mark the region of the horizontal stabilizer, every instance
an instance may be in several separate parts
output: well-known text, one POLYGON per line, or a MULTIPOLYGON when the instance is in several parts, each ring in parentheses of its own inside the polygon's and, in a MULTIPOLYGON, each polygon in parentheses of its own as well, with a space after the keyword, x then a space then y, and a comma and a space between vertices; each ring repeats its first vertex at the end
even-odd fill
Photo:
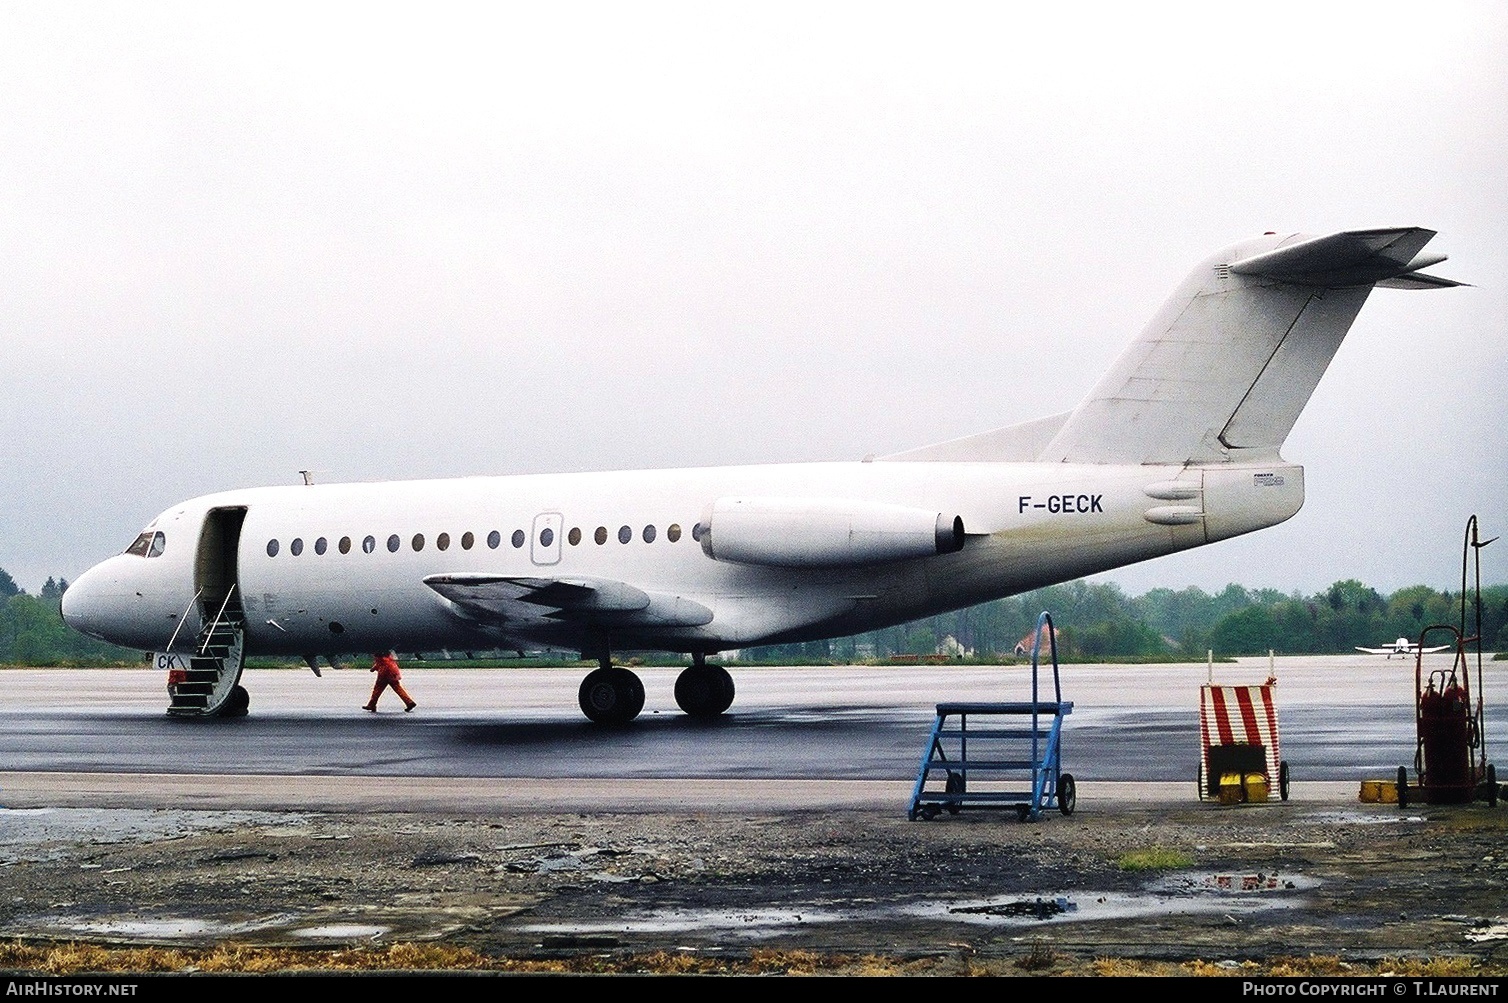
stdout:
MULTIPOLYGON (((1326 236, 1304 239, 1229 263, 1230 272, 1241 275, 1261 276, 1293 284, 1334 288, 1389 283, 1446 260, 1444 254, 1421 255, 1420 251, 1435 235, 1435 231, 1414 227, 1339 232, 1326 236)), ((1419 275, 1420 283, 1396 286, 1403 288, 1432 288, 1459 285, 1454 281, 1419 275)))
POLYGON ((1411 272, 1400 276, 1379 281, 1375 284, 1381 288, 1412 289, 1428 289, 1458 287, 1469 284, 1419 272, 1411 272))

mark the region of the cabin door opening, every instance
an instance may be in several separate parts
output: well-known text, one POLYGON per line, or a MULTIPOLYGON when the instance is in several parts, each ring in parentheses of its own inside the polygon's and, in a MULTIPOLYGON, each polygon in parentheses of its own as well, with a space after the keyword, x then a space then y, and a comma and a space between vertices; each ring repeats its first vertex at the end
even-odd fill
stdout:
POLYGON ((234 613, 234 620, 240 622, 241 600, 238 589, 238 552, 241 530, 247 510, 243 507, 213 509, 207 515, 201 532, 195 566, 195 586, 198 593, 201 613, 208 624, 223 612, 234 613))

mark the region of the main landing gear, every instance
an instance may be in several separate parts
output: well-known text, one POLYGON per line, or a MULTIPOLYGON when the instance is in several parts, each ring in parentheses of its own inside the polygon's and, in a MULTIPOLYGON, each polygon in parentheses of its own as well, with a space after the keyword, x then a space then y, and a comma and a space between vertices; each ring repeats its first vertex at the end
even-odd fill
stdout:
MULTIPOLYGON (((642 710, 645 700, 644 686, 638 676, 627 668, 612 665, 608 654, 599 659, 599 667, 585 677, 579 689, 579 704, 584 714, 594 723, 606 725, 624 724, 634 719, 642 710)), ((729 673, 721 666, 707 664, 703 653, 693 654, 693 664, 681 672, 675 684, 675 700, 679 707, 692 718, 714 719, 729 708, 735 696, 734 683, 729 673)))
POLYGON ((678 706, 693 718, 710 719, 718 716, 728 709, 734 699, 735 689, 731 675, 722 666, 706 664, 704 654, 698 653, 693 656, 693 665, 682 671, 675 684, 674 695, 678 706))
POLYGON ((584 714, 595 723, 607 725, 623 724, 634 719, 641 712, 645 699, 645 692, 641 679, 628 669, 611 665, 608 657, 603 657, 599 668, 588 674, 581 684, 579 692, 579 704, 584 714))

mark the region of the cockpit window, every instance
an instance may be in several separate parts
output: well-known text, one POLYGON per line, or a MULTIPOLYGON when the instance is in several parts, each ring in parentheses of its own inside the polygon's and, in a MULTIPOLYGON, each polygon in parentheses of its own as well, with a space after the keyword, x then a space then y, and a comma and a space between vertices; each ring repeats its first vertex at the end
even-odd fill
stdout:
POLYGON ((143 531, 131 544, 124 553, 135 556, 148 557, 159 557, 165 550, 165 535, 161 532, 143 531))

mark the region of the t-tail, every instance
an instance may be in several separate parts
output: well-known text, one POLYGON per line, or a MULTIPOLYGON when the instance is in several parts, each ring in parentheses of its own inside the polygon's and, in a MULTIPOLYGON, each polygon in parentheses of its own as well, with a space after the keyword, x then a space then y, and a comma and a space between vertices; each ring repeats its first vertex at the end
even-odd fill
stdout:
POLYGON ((1421 253, 1436 232, 1421 227, 1344 231, 1322 237, 1270 234, 1234 245, 1209 257, 1195 268, 1085 400, 1074 411, 899 454, 895 460, 1022 461, 1105 464, 1203 464, 1278 461, 1278 452, 1371 291, 1377 287, 1425 289, 1460 285, 1420 270, 1446 260, 1444 255, 1421 253))

